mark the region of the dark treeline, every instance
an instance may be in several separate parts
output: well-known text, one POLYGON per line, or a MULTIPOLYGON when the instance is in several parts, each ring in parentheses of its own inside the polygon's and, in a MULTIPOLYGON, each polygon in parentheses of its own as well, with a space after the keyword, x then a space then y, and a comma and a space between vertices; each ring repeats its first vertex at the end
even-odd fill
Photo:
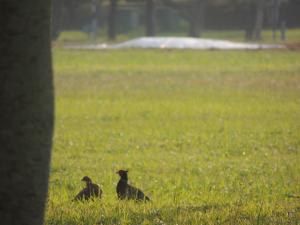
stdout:
POLYGON ((201 37, 202 33, 207 29, 221 30, 228 29, 241 29, 245 31, 245 38, 250 39, 261 39, 261 32, 262 28, 271 28, 275 31, 283 26, 289 28, 296 27, 300 27, 300 0, 53 0, 52 25, 53 40, 57 38, 61 30, 80 30, 94 34, 101 28, 105 28, 109 39, 115 39, 118 33, 126 33, 143 26, 145 31, 145 36, 154 36, 158 33, 171 31, 180 32, 186 30, 187 36, 196 37, 201 37))

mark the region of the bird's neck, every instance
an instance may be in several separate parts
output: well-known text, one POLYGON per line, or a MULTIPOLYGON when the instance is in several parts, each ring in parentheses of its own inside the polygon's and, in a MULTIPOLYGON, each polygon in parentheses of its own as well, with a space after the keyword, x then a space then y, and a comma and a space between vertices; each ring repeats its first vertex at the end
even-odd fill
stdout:
POLYGON ((90 188, 92 186, 92 182, 87 182, 86 185, 87 188, 90 188))
POLYGON ((121 180, 126 181, 127 183, 128 179, 127 174, 126 175, 122 175, 121 178, 121 180))

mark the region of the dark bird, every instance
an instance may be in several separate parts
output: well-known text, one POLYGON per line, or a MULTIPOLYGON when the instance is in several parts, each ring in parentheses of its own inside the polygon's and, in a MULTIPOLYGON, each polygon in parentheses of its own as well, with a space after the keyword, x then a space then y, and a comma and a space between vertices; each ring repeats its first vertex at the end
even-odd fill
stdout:
POLYGON ((79 192, 75 197, 74 200, 76 201, 80 200, 80 201, 84 200, 88 200, 91 198, 97 197, 101 198, 102 194, 102 191, 98 184, 93 183, 91 179, 87 176, 85 176, 80 180, 83 181, 86 183, 86 187, 79 192))
POLYGON ((139 189, 132 186, 128 184, 128 174, 127 176, 128 171, 122 170, 120 170, 116 173, 120 175, 120 179, 118 183, 116 188, 117 194, 119 199, 123 200, 124 199, 128 200, 145 201, 150 201, 149 197, 145 196, 145 194, 139 189))

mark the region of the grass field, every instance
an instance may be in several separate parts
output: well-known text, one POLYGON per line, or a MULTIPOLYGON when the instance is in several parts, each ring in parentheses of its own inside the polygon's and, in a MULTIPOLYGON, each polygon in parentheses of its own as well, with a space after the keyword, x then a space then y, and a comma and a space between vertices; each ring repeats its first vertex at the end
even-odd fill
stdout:
POLYGON ((46 220, 46 224, 78 225, 83 224, 155 224, 159 225, 176 224, 180 225, 195 224, 300 224, 300 199, 286 197, 289 195, 300 195, 300 52, 280 51, 144 51, 135 50, 109 51, 71 51, 54 49, 54 61, 56 96, 56 125, 46 220), (118 202, 115 187, 119 179, 115 172, 120 169, 129 169, 129 180, 151 197, 152 203, 140 204, 132 202, 118 202), (86 174, 101 186, 104 192, 103 200, 85 203, 70 202, 83 185, 80 180, 86 174))

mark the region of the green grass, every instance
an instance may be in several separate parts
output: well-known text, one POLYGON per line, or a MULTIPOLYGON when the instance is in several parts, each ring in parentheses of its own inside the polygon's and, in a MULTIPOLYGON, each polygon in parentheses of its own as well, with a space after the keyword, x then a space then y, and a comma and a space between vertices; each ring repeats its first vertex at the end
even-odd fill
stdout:
POLYGON ((88 51, 71 51, 54 49, 54 61, 56 96, 56 123, 49 192, 49 197, 46 215, 46 224, 84 225, 89 224, 196 224, 300 224, 300 199, 286 198, 287 194, 300 195, 300 53, 285 51, 160 51, 156 50, 88 51), (115 172, 120 169, 129 169, 129 180, 151 197, 152 202, 147 204, 137 204, 133 202, 118 202, 114 188, 119 178, 115 172), (80 180, 85 174, 101 185, 104 192, 103 199, 83 204, 70 202, 83 185, 80 180))

